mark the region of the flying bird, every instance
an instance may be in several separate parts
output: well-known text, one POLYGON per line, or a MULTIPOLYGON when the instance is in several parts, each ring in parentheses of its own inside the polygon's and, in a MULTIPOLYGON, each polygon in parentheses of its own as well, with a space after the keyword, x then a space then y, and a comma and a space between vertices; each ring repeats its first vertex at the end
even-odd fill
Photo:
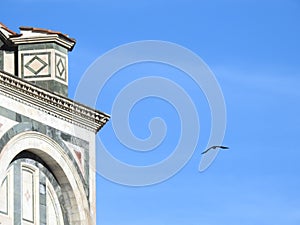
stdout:
POLYGON ((206 153, 212 149, 218 149, 216 148, 225 149, 229 149, 229 147, 223 146, 213 146, 207 149, 203 152, 200 154, 205 154, 206 153))

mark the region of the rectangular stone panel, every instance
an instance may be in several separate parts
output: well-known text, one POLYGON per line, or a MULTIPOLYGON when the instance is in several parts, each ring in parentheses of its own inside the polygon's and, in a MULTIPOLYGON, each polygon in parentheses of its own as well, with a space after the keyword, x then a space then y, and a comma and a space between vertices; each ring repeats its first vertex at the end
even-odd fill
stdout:
POLYGON ((55 77, 63 81, 66 81, 67 77, 67 66, 66 57, 60 54, 56 53, 55 54, 55 77))
POLYGON ((22 53, 21 56, 21 72, 22 78, 29 78, 46 77, 50 77, 51 75, 51 68, 50 63, 51 59, 50 56, 51 52, 41 52, 37 53, 22 53))
POLYGON ((33 171, 30 170, 26 168, 22 168, 22 219, 28 222, 34 222, 34 176, 33 171))

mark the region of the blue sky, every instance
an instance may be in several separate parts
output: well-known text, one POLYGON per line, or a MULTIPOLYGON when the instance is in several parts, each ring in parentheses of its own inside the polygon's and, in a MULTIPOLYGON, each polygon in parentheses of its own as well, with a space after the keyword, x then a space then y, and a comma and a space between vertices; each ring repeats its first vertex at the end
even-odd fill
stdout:
MULTIPOLYGON (((227 129, 223 144, 230 146, 230 150, 219 153, 215 161, 205 172, 199 173, 198 169, 201 153, 206 146, 210 128, 210 112, 203 93, 197 89, 194 83, 178 71, 158 65, 158 67, 149 64, 134 68, 129 67, 110 79, 108 89, 104 89, 97 103, 97 108, 111 114, 111 107, 115 94, 126 84, 142 75, 162 75, 179 83, 190 95, 198 109, 201 123, 201 131, 198 145, 192 158, 182 170, 173 177, 162 183, 145 187, 131 187, 119 185, 97 176, 97 225, 221 225, 227 224, 236 225, 273 225, 280 224, 295 225, 300 223, 300 196, 299 192, 300 154, 298 144, 300 129, 300 92, 299 88, 300 80, 300 2, 296 0, 237 0, 221 1, 184 0, 147 1, 141 0, 115 1, 89 0, 85 1, 15 0, 1 2, 1 21, 16 32, 21 25, 39 27, 62 31, 77 39, 77 44, 69 56, 70 98, 74 96, 76 87, 87 68, 95 59, 109 50, 125 43, 143 40, 162 40, 176 43, 189 49, 201 57, 214 73, 222 89, 227 109, 227 129)), ((114 156, 122 161, 136 165, 148 165, 161 160, 171 153, 178 140, 180 128, 176 111, 169 105, 157 99, 151 99, 133 108, 130 123, 136 136, 144 139, 150 134, 146 126, 152 116, 162 116, 169 128, 164 147, 144 154, 130 151, 120 144, 114 135, 111 122, 100 132, 99 136, 114 156)))

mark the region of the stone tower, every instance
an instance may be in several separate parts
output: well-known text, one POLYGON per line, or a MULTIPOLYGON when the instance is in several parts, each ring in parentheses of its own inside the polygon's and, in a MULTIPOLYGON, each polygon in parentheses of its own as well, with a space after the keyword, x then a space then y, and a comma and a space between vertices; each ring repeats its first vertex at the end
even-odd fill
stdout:
POLYGON ((7 46, 8 51, 4 51, 3 58, 8 60, 4 65, 10 68, 8 72, 18 75, 21 79, 32 82, 38 86, 60 95, 67 96, 68 92, 68 51, 72 50, 75 44, 75 40, 62 33, 44 29, 29 27, 20 27, 21 34, 9 34, 9 40, 12 44, 7 46))
POLYGON ((105 124, 109 119, 108 115, 73 101, 67 98, 68 88, 68 52, 72 50, 75 44, 75 40, 62 33, 43 29, 28 27, 20 27, 21 33, 15 33, 0 23, 0 225, 7 225, 77 225, 96 224, 95 146, 95 135, 105 124))

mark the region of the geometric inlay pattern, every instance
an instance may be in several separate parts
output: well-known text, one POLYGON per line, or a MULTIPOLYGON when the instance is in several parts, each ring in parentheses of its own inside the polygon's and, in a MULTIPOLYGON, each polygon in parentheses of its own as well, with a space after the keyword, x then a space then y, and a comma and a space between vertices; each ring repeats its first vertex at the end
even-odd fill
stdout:
POLYGON ((49 52, 42 52, 38 53, 22 53, 21 56, 21 73, 23 78, 33 78, 46 77, 50 77, 51 75, 50 60, 51 53, 49 52))
POLYGON ((66 141, 63 141, 71 151, 83 175, 84 175, 86 171, 86 170, 89 169, 84 167, 88 165, 85 164, 85 159, 86 155, 85 154, 87 153, 85 149, 79 146, 66 141))
POLYGON ((25 67, 29 70, 36 75, 40 73, 48 64, 45 62, 40 58, 36 55, 30 60, 30 61, 25 64, 25 67))
POLYGON ((55 74, 56 78, 57 78, 61 80, 66 81, 67 73, 66 61, 66 57, 57 53, 55 55, 55 72, 56 70, 55 74))
POLYGON ((63 63, 61 57, 58 61, 57 65, 56 65, 60 76, 62 76, 65 71, 65 67, 63 63))
POLYGON ((35 181, 34 178, 34 172, 24 167, 22 169, 21 187, 22 189, 22 219, 29 222, 33 222, 34 220, 34 213, 35 209, 34 198, 34 189, 35 191, 34 185, 35 181))
POLYGON ((31 198, 31 193, 30 195, 29 190, 27 190, 25 194, 26 201, 28 202, 31 198))

